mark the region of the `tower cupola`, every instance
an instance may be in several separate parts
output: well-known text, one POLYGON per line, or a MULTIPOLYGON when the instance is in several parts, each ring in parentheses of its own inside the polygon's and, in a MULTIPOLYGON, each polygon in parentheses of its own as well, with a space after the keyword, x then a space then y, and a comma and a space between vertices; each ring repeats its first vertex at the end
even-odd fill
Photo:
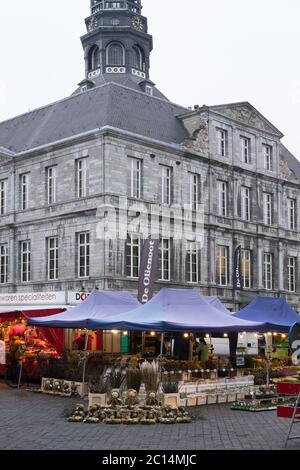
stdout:
POLYGON ((90 87, 91 81, 96 83, 102 78, 106 81, 116 79, 120 80, 120 76, 133 78, 137 83, 150 80, 149 74, 150 66, 150 54, 153 47, 152 36, 148 34, 148 25, 147 18, 142 15, 142 9, 141 0, 122 0, 118 1, 104 0, 91 0, 90 4, 91 12, 90 16, 85 20, 87 32, 81 39, 84 50, 86 76, 84 81, 88 82, 90 87))

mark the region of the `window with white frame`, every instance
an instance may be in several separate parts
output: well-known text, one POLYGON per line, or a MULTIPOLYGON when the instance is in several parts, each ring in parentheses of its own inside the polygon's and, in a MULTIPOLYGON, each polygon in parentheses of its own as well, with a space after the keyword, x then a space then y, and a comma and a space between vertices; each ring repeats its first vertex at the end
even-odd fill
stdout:
POLYGON ((288 226, 289 230, 295 230, 296 228, 296 200, 294 199, 288 198, 287 202, 288 204, 288 226))
POLYGON ((227 147, 228 135, 227 131, 226 131, 222 129, 217 129, 218 148, 218 153, 220 156, 225 157, 227 156, 227 147))
POLYGON ((227 286, 229 281, 229 249, 227 246, 223 246, 219 245, 220 246, 217 246, 216 269, 216 276, 217 284, 221 286, 227 286))
POLYGON ((193 173, 189 173, 189 178, 190 198, 190 203, 192 210, 196 211, 198 208, 199 203, 200 199, 200 175, 193 173))
POLYGON ((79 198, 83 198, 87 196, 87 170, 88 160, 85 156, 85 158, 81 158, 76 160, 76 189, 77 197, 79 198))
POLYGON ((56 166, 51 166, 46 169, 46 180, 47 200, 47 204, 50 205, 56 203, 56 166))
POLYGON ((248 164, 252 163, 251 162, 251 141, 250 139, 245 137, 241 137, 240 139, 241 145, 241 149, 242 159, 243 163, 248 164))
POLYGON ((29 173, 25 173, 20 175, 20 206, 21 210, 25 210, 29 208, 29 189, 30 179, 30 175, 29 173))
POLYGON ((217 182, 218 194, 218 214, 221 216, 226 217, 228 212, 228 207, 227 188, 227 182, 221 181, 220 180, 217 182))
POLYGON ((268 193, 263 193, 263 218, 264 224, 268 225, 272 225, 273 221, 273 201, 272 194, 268 193))
POLYGON ((187 242, 186 264, 186 279, 188 283, 195 283, 195 284, 199 282, 199 253, 197 248, 197 244, 194 242, 187 242))
POLYGON ((170 205, 171 204, 172 192, 172 168, 168 166, 161 165, 161 186, 162 204, 166 204, 170 205))
POLYGON ((135 158, 130 157, 129 159, 130 165, 130 195, 132 198, 139 199, 142 197, 142 160, 135 158))
POLYGON ((264 288, 267 290, 272 290, 273 286, 273 255, 270 253, 264 253, 264 288))
POLYGON ((153 89, 152 87, 147 85, 146 88, 146 94, 149 96, 153 96, 153 89))
POLYGON ((295 292, 296 290, 296 258, 294 257, 288 257, 288 291, 291 292, 295 292))
POLYGON ((21 261, 20 259, 21 267, 21 282, 25 283, 31 281, 31 245, 30 241, 24 241, 20 243, 20 253, 21 261))
POLYGON ((7 210, 7 187, 8 183, 7 179, 0 181, 0 215, 2 216, 6 214, 7 210))
POLYGON ((263 151, 264 167, 266 170, 271 171, 273 170, 273 150, 272 146, 264 144, 263 145, 263 151))
POLYGON ((141 239, 139 235, 133 234, 128 234, 126 245, 126 276, 132 278, 138 278, 139 276, 140 261, 141 247, 141 239))
POLYGON ((170 253, 171 245, 171 240, 166 238, 162 238, 160 241, 159 255, 158 262, 159 280, 166 281, 170 281, 171 275, 170 263, 171 263, 170 253))
POLYGON ((242 282, 243 288, 251 288, 251 251, 249 250, 242 249, 241 252, 241 270, 242 282))
POLYGON ((48 252, 47 261, 47 274, 48 280, 58 280, 58 237, 52 237, 47 239, 47 254, 48 252))
POLYGON ((7 284, 8 282, 8 244, 1 244, 0 247, 0 284, 7 284))
POLYGON ((241 189, 241 218, 246 221, 250 221, 251 217, 251 189, 247 187, 242 186, 241 189))
POLYGON ((78 278, 88 278, 90 275, 90 236, 89 232, 82 232, 84 233, 80 233, 77 235, 78 253, 78 278))

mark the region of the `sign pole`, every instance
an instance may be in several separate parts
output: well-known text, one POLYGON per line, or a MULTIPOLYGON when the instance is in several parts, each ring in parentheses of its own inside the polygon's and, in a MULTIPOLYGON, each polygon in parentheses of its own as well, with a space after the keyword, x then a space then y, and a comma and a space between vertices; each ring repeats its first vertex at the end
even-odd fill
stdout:
POLYGON ((85 338, 84 355, 83 369, 82 384, 82 399, 84 396, 84 387, 86 376, 87 357, 88 343, 88 331, 89 330, 85 329, 85 338))

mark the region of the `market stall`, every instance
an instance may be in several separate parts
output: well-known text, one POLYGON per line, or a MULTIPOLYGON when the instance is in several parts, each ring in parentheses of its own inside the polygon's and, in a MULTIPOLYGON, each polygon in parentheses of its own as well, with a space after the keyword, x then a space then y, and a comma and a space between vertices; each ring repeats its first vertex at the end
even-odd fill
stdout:
POLYGON ((251 303, 241 310, 233 315, 236 319, 241 319, 249 321, 258 322, 262 323, 262 324, 258 331, 262 333, 275 332, 284 333, 288 333, 291 326, 298 322, 300 318, 299 314, 287 303, 286 299, 282 297, 278 298, 267 297, 261 296, 257 296, 251 303))
MULTIPOLYGON (((24 356, 24 362, 26 365, 28 373, 34 377, 34 371, 38 358, 44 359, 48 359, 52 357, 59 357, 64 348, 64 337, 63 330, 52 328, 34 327, 28 325, 28 320, 33 316, 40 318, 47 316, 55 315, 62 312, 64 309, 48 309, 44 310, 31 310, 3 312, 0 313, 0 335, 5 344, 6 356, 11 355, 18 354, 19 347, 23 346, 25 351, 24 356)), ((4 374, 5 364, 0 364, 0 376, 4 374)))

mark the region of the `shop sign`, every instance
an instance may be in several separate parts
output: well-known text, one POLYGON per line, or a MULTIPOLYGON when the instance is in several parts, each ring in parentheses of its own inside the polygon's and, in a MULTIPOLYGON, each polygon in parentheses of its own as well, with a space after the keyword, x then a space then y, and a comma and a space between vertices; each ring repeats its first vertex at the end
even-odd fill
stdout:
POLYGON ((65 292, 61 291, 57 292, 51 291, 49 292, 38 292, 18 293, 4 294, 0 294, 0 306, 23 306, 46 305, 65 305, 66 299, 65 292))
POLYGON ((67 297, 67 303, 70 305, 76 305, 81 303, 85 300, 87 299, 91 292, 79 292, 69 291, 67 297))

